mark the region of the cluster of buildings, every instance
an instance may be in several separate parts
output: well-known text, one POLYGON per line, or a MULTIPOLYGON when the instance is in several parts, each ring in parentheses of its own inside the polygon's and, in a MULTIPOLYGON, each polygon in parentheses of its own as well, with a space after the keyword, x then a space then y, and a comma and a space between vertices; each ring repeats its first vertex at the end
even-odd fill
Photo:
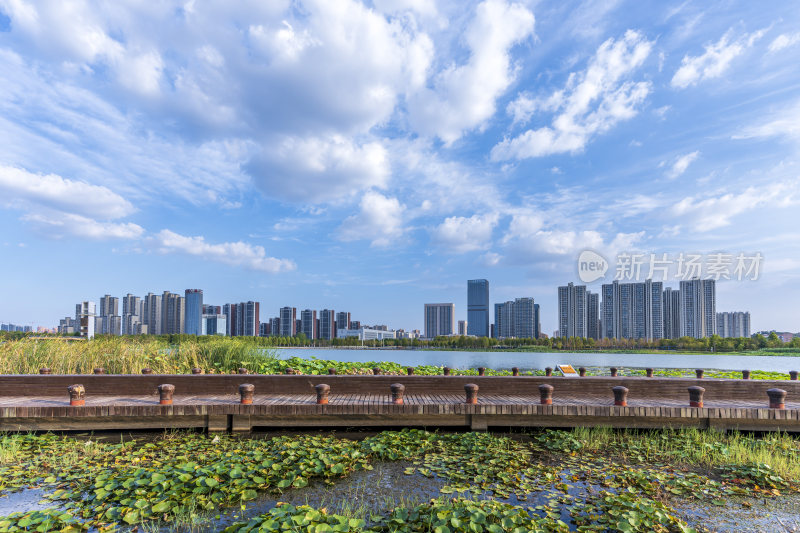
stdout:
POLYGON ((680 282, 679 289, 663 287, 663 283, 650 280, 632 283, 621 283, 617 281, 602 285, 600 294, 590 292, 585 285, 570 284, 558 288, 558 330, 555 336, 593 338, 658 340, 685 337, 704 338, 716 334, 722 337, 750 337, 750 312, 717 312, 715 279, 694 279, 680 282))
POLYGON ((0 323, 0 331, 7 332, 33 332, 32 326, 27 326, 17 325, 9 323, 0 323))
POLYGON ((490 308, 489 281, 485 279, 476 279, 467 281, 467 321, 458 320, 458 331, 455 330, 455 303, 432 303, 424 305, 424 337, 430 339, 440 336, 465 335, 478 337, 507 338, 539 338, 541 334, 540 309, 532 297, 523 297, 510 301, 494 304, 495 322, 490 322, 490 308))
POLYGON ((317 310, 305 309, 298 312, 295 307, 281 307, 277 316, 264 322, 260 322, 260 303, 252 301, 219 305, 204 304, 202 289, 187 289, 183 295, 166 291, 161 294, 149 293, 143 297, 128 294, 122 298, 121 314, 119 298, 108 295, 103 296, 98 305, 91 301, 84 301, 76 305, 75 315, 60 320, 58 332, 64 334, 76 334, 90 338, 97 334, 116 335, 175 334, 242 336, 271 336, 292 337, 302 333, 309 339, 324 339, 329 340, 339 337, 356 337, 362 340, 376 340, 391 338, 419 338, 419 331, 389 330, 386 325, 366 326, 351 318, 351 313, 329 309, 317 310))

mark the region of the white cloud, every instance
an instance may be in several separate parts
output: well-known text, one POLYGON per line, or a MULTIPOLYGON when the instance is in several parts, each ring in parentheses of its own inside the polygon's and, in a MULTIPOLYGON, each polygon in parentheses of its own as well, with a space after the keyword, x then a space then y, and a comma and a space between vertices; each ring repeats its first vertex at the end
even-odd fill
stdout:
POLYGON ((273 273, 296 270, 296 266, 293 261, 286 259, 280 259, 267 256, 265 249, 261 246, 249 244, 241 241, 213 244, 206 242, 203 236, 186 236, 164 229, 153 237, 153 244, 159 253, 184 253, 232 266, 242 267, 252 270, 273 273))
POLYGON ((458 140, 464 132, 480 126, 495 113, 495 102, 514 80, 514 73, 511 67, 510 48, 531 36, 534 28, 534 15, 521 4, 508 3, 503 0, 486 0, 477 6, 475 16, 465 33, 465 42, 470 51, 469 59, 464 65, 447 67, 435 77, 433 88, 426 88, 412 94, 408 100, 411 124, 418 131, 427 135, 436 135, 448 144, 458 140))
MULTIPOLYGON (((533 105, 530 101, 509 106, 516 119, 523 120, 535 110, 556 112, 551 125, 534 130, 528 130, 515 138, 504 140, 492 149, 491 156, 493 160, 523 159, 567 152, 575 153, 583 149, 593 136, 607 131, 621 121, 629 119, 637 114, 637 108, 645 99, 652 88, 649 82, 622 81, 641 65, 650 54, 653 45, 639 32, 628 30, 621 40, 608 39, 600 46, 584 72, 570 74, 565 87, 533 105)), ((521 99, 531 100, 523 95, 521 99)))
POLYGON ((484 265, 489 267, 498 265, 503 258, 500 254, 493 252, 486 252, 482 257, 482 261, 484 265))
POLYGON ((749 187, 738 194, 729 193, 718 196, 687 197, 675 204, 672 209, 673 213, 684 221, 684 225, 691 224, 694 231, 703 232, 730 225, 733 218, 745 212, 764 207, 779 208, 797 204, 800 199, 800 180, 792 180, 759 187, 749 187))
POLYGON ((685 173, 691 163, 695 161, 699 157, 700 153, 698 150, 690 153, 680 156, 675 160, 670 169, 666 172, 666 176, 670 179, 674 179, 685 173))
POLYGON ((141 226, 133 223, 119 223, 98 221, 88 217, 69 213, 61 213, 55 211, 43 213, 32 213, 24 215, 22 219, 32 224, 40 232, 51 238, 75 237, 94 240, 125 239, 136 239, 141 237, 145 231, 141 226))
POLYGON ((795 45, 800 43, 800 32, 796 33, 790 34, 782 34, 775 38, 769 46, 769 52, 776 52, 788 47, 795 45))
POLYGON ((134 213, 134 207, 126 200, 106 187, 69 179, 53 174, 44 175, 32 173, 20 168, 10 166, 0 165, 0 192, 2 196, 2 202, 10 204, 20 202, 32 203, 50 208, 103 219, 115 219, 134 213))
POLYGON ((480 250, 487 248, 491 241, 493 229, 497 224, 499 218, 496 212, 482 215, 474 215, 470 217, 449 217, 433 230, 433 239, 436 244, 451 252, 458 253, 480 250))
POLYGON ((334 135, 330 137, 289 137, 277 142, 268 144, 248 165, 248 169, 267 196, 273 196, 294 201, 311 203, 334 200, 351 195, 372 187, 383 188, 387 185, 390 169, 386 149, 378 142, 356 143, 346 138, 334 135))
POLYGON ((368 191, 361 200, 359 213, 346 218, 339 229, 339 238, 344 241, 350 241, 366 239, 371 241, 372 246, 383 247, 391 245, 395 239, 403 235, 403 216, 405 208, 396 198, 391 198, 374 191, 368 191))
POLYGON ((671 86, 682 89, 694 85, 703 80, 720 77, 729 67, 733 60, 762 37, 765 31, 761 30, 750 34, 746 34, 731 42, 731 30, 722 36, 719 41, 705 45, 705 53, 698 56, 684 56, 681 66, 675 73, 671 81, 671 86))
POLYGON ((774 113, 764 122, 747 127, 732 137, 735 139, 762 138, 776 137, 777 136, 800 139, 800 100, 792 105, 787 106, 774 113))

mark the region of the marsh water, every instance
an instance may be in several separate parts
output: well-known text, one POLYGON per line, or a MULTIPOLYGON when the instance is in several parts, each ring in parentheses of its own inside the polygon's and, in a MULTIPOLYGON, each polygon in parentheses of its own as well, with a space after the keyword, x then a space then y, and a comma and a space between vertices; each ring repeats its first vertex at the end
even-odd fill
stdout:
POLYGON ((740 370, 744 369, 783 372, 800 369, 800 358, 789 356, 754 356, 710 354, 685 354, 670 352, 651 354, 619 353, 479 351, 419 350, 308 348, 282 348, 277 350, 280 357, 286 358, 295 356, 305 358, 315 357, 321 359, 348 362, 390 361, 410 366, 429 365, 457 368, 470 368, 483 367, 501 370, 517 367, 524 371, 531 370, 541 370, 547 367, 556 367, 560 364, 569 364, 575 367, 607 367, 611 366, 641 368, 651 367, 660 368, 699 368, 725 370, 740 370))

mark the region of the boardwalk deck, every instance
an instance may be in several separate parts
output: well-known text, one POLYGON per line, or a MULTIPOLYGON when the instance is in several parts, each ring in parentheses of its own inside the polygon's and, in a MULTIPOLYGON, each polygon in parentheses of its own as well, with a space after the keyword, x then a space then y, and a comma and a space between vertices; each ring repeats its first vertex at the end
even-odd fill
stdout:
POLYGON ((490 428, 603 426, 639 428, 682 427, 800 432, 800 390, 798 382, 657 378, 583 378, 394 376, 183 376, 115 376, 107 375, 55 376, 0 376, 0 431, 202 428, 211 431, 247 431, 262 427, 401 427, 405 426, 490 428), (768 409, 766 389, 780 387, 789 392, 785 409, 768 409), (85 407, 70 407, 66 386, 80 383, 86 387, 85 407), (707 389, 703 408, 689 408, 687 386, 700 384, 707 389), (156 388, 159 383, 175 384, 176 390, 172 405, 160 406, 156 388), (388 388, 392 382, 402 382, 407 390, 403 405, 392 405, 388 388), (247 382, 257 386, 252 405, 239 404, 238 385, 247 382), (332 386, 328 405, 317 405, 312 385, 324 382, 332 386), (627 407, 613 406, 612 386, 624 385, 630 389, 627 407), (554 385, 553 405, 540 405, 537 385, 547 383, 554 385), (480 386, 477 405, 465 405, 463 387, 470 381, 480 386))

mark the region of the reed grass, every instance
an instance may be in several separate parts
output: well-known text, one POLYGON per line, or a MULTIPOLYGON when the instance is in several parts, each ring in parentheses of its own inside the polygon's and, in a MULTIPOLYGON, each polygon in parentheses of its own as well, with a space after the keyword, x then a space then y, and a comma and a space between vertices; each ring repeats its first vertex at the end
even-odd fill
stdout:
POLYGON ((247 338, 202 337, 195 339, 183 339, 172 345, 163 337, 138 336, 134 337, 98 337, 89 341, 68 341, 57 339, 27 339, 11 340, 0 343, 0 374, 35 374, 43 367, 50 368, 55 374, 83 374, 92 373, 94 368, 103 367, 107 373, 120 374, 136 374, 149 367, 156 373, 186 373, 197 366, 208 372, 228 373, 236 371, 239 367, 254 368, 276 357, 275 351, 247 338))

